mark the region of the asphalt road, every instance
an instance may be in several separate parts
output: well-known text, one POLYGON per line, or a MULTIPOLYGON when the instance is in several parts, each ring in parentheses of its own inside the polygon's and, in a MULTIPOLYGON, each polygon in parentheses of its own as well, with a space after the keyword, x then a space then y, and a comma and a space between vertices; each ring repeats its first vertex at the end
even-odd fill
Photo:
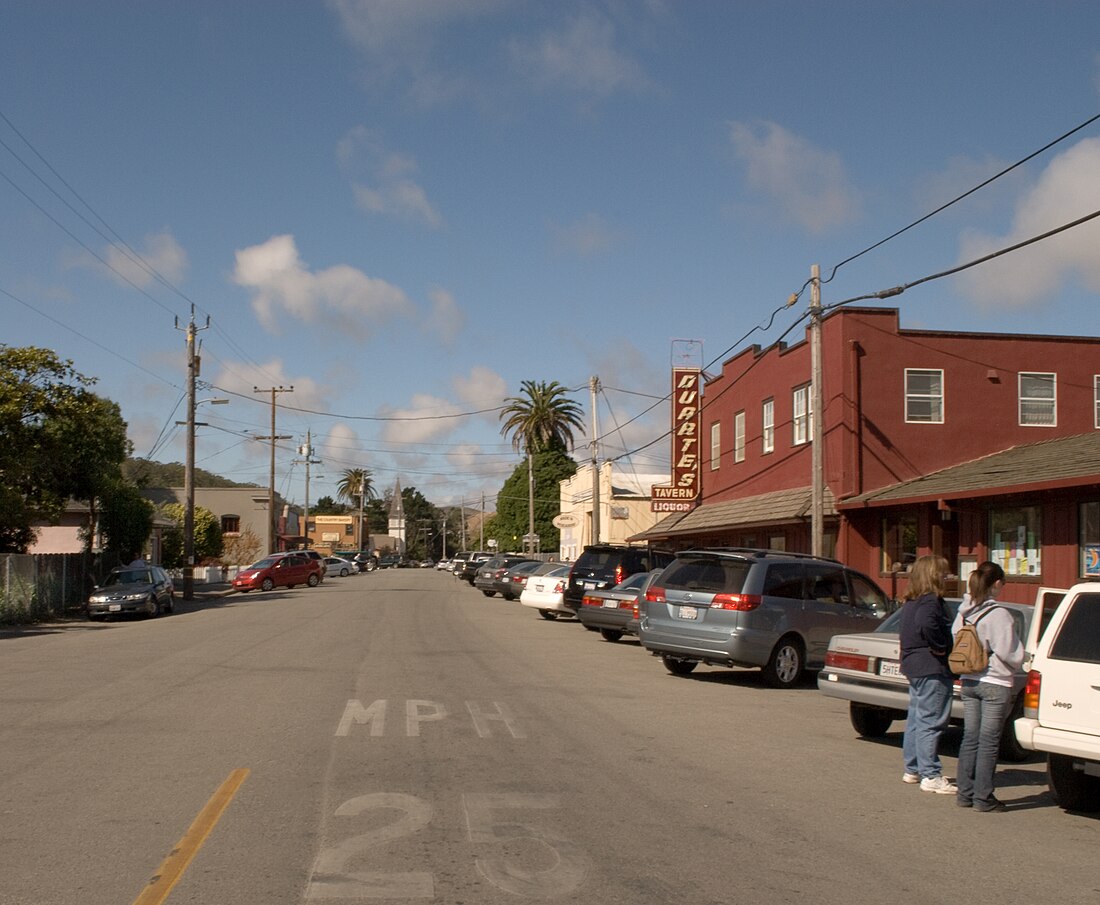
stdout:
MULTIPOLYGON (((569 621, 545 622, 535 612, 482 594, 435 570, 386 570, 295 590, 234 595, 175 616, 6 634, 0 640, 0 903, 6 905, 113 905, 156 902, 234 905, 335 902, 514 903, 525 900, 589 903, 746 903, 959 903, 959 876, 986 902, 1098 902, 1100 820, 1056 809, 1047 794, 1041 762, 1002 766, 999 796, 1011 805, 1005 814, 976 814, 901 782, 900 733, 876 743, 856 739, 842 703, 820 696, 811 680, 789 692, 764 688, 754 672, 701 669, 688 678, 674 678, 632 641, 610 644, 569 621), (171 889, 161 863, 179 870, 184 855, 192 857, 171 889)), ((957 735, 946 743, 946 770, 954 772, 957 735)))

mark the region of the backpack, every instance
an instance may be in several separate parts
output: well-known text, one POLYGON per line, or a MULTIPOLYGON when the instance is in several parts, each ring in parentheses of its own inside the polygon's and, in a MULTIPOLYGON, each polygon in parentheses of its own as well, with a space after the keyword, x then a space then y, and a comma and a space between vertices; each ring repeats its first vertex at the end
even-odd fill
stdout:
POLYGON ((984 672, 989 664, 989 652, 980 638, 976 629, 977 623, 996 607, 990 607, 971 623, 966 622, 965 617, 962 624, 955 635, 952 649, 948 657, 948 665, 955 675, 970 675, 984 672))

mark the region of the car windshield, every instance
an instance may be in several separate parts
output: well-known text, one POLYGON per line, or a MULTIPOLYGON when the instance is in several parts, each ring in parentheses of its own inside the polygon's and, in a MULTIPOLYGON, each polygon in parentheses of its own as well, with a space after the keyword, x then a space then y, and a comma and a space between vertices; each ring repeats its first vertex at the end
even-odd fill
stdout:
POLYGON ((274 558, 268 557, 254 563, 248 569, 258 570, 268 568, 278 561, 274 558))
MULTIPOLYGON (((885 632, 899 633, 902 609, 902 607, 900 607, 889 615, 874 631, 885 632)), ((953 620, 962 601, 956 598, 950 598, 945 600, 951 619, 953 620)))
POLYGON ((109 575, 106 583, 110 585, 117 584, 149 584, 153 583, 150 570, 146 569, 127 569, 112 571, 109 575))

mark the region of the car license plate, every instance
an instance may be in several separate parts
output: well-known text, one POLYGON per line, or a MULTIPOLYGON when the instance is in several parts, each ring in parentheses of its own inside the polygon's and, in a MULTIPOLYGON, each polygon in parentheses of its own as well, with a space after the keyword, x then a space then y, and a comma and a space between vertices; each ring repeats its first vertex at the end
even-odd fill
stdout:
POLYGON ((121 612, 121 604, 111 604, 107 607, 109 612, 121 612))
POLYGON ((899 661, 887 660, 880 661, 878 674, 881 676, 896 677, 901 677, 900 665, 899 661))
POLYGON ((605 599, 602 606, 606 608, 618 608, 618 601, 614 599, 605 599))
POLYGON ((693 620, 697 620, 697 607, 693 606, 680 606, 678 610, 678 616, 683 619, 693 620))
POLYGON ((582 583, 584 589, 596 589, 598 583, 594 581, 585 581, 582 583))

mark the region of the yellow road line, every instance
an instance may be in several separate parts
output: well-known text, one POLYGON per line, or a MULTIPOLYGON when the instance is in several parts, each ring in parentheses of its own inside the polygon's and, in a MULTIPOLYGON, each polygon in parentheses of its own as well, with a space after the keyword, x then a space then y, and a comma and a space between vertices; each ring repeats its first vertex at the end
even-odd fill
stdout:
POLYGON ((191 862, 249 774, 250 770, 244 768, 233 771, 209 800, 187 831, 159 867, 132 905, 159 905, 164 902, 191 862))

